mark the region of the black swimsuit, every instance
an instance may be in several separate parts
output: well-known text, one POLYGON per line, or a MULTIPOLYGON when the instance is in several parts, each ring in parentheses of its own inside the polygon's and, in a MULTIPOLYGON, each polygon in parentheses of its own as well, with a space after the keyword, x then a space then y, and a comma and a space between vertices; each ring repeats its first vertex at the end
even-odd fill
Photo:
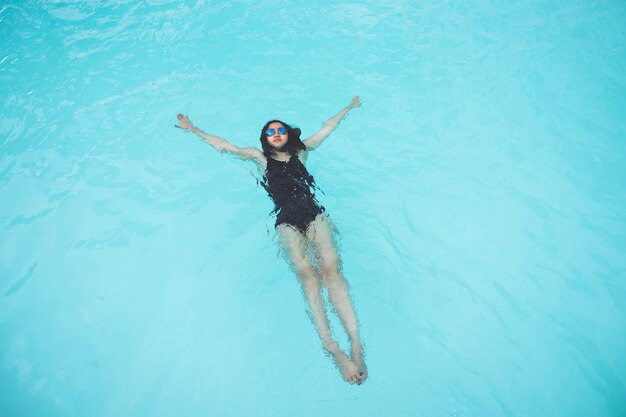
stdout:
POLYGON ((315 197, 315 182, 300 160, 298 156, 292 154, 289 161, 285 162, 276 160, 270 157, 267 158, 267 166, 262 184, 275 204, 272 214, 276 214, 276 220, 275 227, 284 224, 290 225, 305 234, 308 227, 318 214, 324 212, 324 207, 319 205, 315 197))

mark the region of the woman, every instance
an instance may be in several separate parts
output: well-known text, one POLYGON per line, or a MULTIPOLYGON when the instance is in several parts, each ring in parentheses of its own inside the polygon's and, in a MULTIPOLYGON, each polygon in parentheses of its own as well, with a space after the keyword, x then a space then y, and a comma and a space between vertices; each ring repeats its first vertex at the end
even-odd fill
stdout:
POLYGON ((324 350, 330 354, 346 382, 361 384, 367 379, 367 370, 364 360, 357 319, 349 295, 347 282, 341 272, 340 258, 333 240, 333 225, 323 207, 318 204, 314 194, 315 182, 304 166, 310 152, 316 149, 332 132, 351 109, 361 106, 359 96, 353 98, 352 102, 324 124, 322 129, 304 141, 300 140, 300 130, 278 120, 269 121, 262 129, 260 139, 262 151, 255 148, 240 148, 219 137, 206 133, 194 126, 187 116, 179 114, 177 128, 193 132, 218 151, 233 154, 241 159, 254 162, 263 174, 263 185, 275 204, 276 223, 275 227, 283 249, 299 280, 309 308, 308 312, 315 325, 324 350), (349 337, 351 344, 351 355, 347 356, 332 337, 325 307, 321 292, 322 285, 326 286, 329 299, 349 337), (313 250, 313 256, 308 248, 313 250))

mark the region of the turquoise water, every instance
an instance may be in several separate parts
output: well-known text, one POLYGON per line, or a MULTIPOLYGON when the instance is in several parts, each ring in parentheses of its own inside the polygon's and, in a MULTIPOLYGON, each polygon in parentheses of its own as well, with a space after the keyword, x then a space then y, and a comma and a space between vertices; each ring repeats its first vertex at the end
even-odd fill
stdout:
POLYGON ((39 416, 611 416, 626 416, 626 3, 617 1, 457 2, 453 1, 283 2, 265 0, 256 2, 22 2, 0 5, 0 416, 39 416), (272 205, 244 162, 219 155, 192 135, 173 129, 177 112, 184 112, 203 129, 241 146, 256 146, 263 122, 277 116, 311 134, 358 93, 364 102, 309 159, 308 166, 325 195, 321 199, 341 232, 342 255, 367 346, 370 379, 361 387, 346 385, 323 353, 306 313, 297 282, 278 254, 269 214, 272 205))

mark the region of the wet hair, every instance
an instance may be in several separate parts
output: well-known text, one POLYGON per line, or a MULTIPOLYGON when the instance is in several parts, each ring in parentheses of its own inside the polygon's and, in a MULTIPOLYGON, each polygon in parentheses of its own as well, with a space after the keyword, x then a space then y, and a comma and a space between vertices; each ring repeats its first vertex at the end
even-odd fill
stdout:
POLYGON ((288 135, 288 142, 284 145, 283 150, 288 152, 292 156, 296 154, 301 150, 305 150, 306 147, 300 138, 301 132, 299 128, 291 126, 279 120, 271 120, 266 123, 261 131, 260 140, 264 156, 269 157, 275 153, 275 149, 268 143, 266 131, 271 123, 280 123, 287 129, 288 135))

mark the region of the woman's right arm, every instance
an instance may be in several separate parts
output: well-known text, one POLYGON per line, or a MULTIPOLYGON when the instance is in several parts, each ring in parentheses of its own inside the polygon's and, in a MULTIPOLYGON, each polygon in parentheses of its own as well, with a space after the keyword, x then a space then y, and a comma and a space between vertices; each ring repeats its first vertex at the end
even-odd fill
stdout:
POLYGON ((199 136, 204 141, 221 153, 228 153, 238 157, 243 160, 251 160, 257 164, 263 165, 265 158, 262 152, 255 148, 241 148, 228 142, 224 139, 217 136, 211 135, 204 132, 193 124, 186 115, 178 114, 179 125, 174 125, 179 129, 192 132, 199 136))

